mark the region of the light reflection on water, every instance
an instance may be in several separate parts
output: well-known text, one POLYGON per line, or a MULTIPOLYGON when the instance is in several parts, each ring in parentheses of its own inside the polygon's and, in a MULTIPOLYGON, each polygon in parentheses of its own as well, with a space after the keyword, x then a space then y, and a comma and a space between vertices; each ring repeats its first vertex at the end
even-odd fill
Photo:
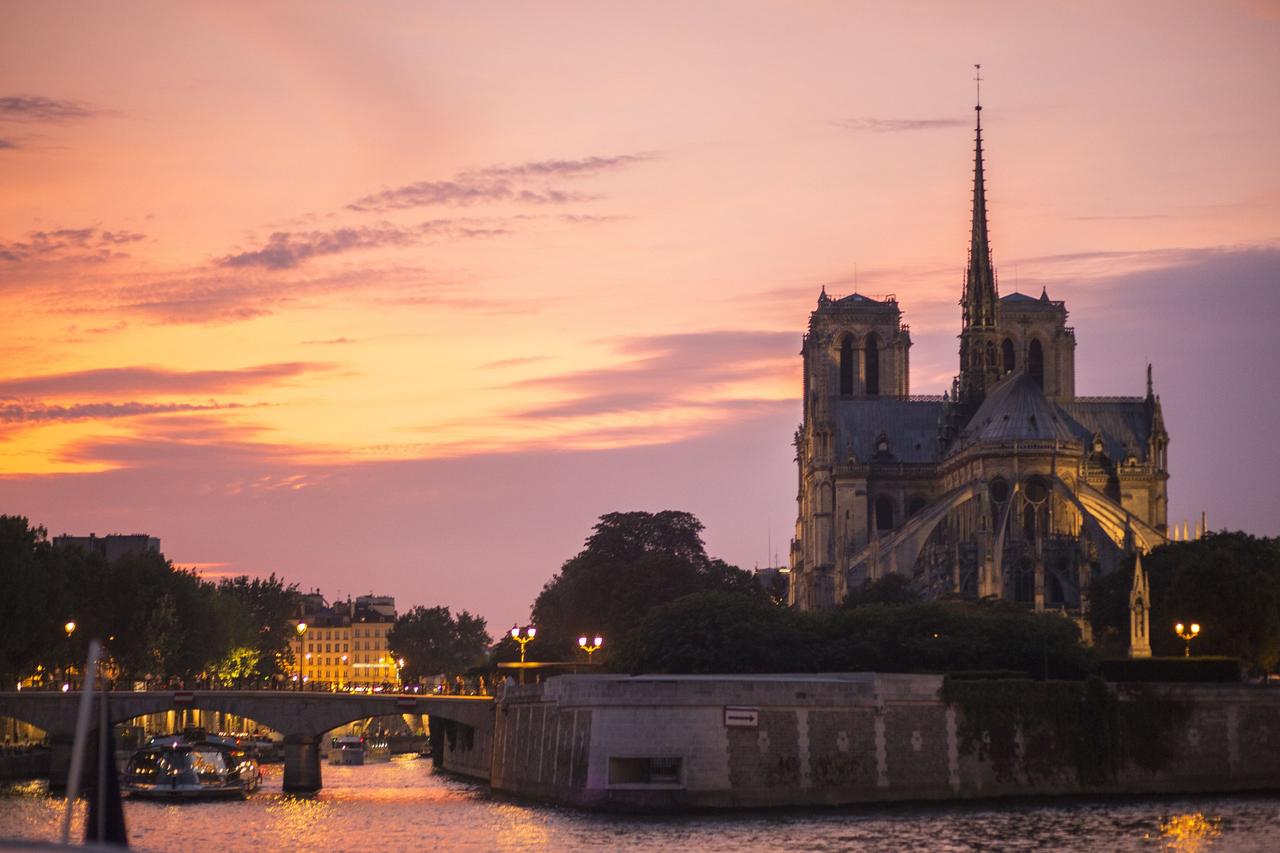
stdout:
MULTIPOLYGON (((1280 797, 1213 797, 1178 799, 1023 803, 828 810, 788 810, 650 817, 627 817, 586 813, 490 797, 483 788, 432 772, 430 762, 403 758, 388 763, 323 768, 325 789, 312 798, 283 794, 280 767, 269 765, 262 790, 247 801, 195 803, 126 802, 126 815, 133 849, 148 851, 215 851, 219 853, 306 851, 395 851, 439 848, 464 851, 693 849, 700 853, 735 850, 878 851, 1074 850, 1139 851, 1268 851, 1280 849, 1280 797)), ((58 832, 65 801, 45 795, 42 783, 0 788, 0 836, 53 839, 58 832)), ((74 838, 82 836, 83 804, 78 805, 74 838)))

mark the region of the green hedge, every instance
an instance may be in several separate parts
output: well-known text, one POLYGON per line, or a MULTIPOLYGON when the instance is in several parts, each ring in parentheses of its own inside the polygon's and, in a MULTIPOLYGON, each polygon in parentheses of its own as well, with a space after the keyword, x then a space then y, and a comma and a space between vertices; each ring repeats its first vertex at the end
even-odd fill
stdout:
POLYGON ((1126 658, 1103 660, 1101 667, 1102 677, 1111 682, 1207 682, 1226 683, 1239 682, 1242 678, 1241 659, 1230 657, 1153 657, 1130 659, 1126 658))

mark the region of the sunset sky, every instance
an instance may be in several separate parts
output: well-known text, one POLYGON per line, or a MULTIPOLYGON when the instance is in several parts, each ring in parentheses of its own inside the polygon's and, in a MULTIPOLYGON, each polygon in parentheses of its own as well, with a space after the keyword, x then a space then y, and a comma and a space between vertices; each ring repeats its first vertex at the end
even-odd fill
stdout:
POLYGON ((941 393, 954 375, 972 179, 973 63, 982 63, 988 202, 1000 289, 1065 299, 1077 334, 1077 393, 1142 395, 1150 361, 1171 437, 1170 521, 1208 516, 1210 527, 1280 533, 1280 2, 966 3, 8 3, 0 15, 0 508, 61 533, 150 532, 175 562, 217 574, 274 572, 331 596, 374 592, 481 613, 495 632, 526 616, 532 598, 606 511, 688 509, 704 520, 709 551, 747 569, 785 555, 796 512, 791 436, 800 418, 799 339, 819 291, 897 295, 912 330, 912 392, 941 393))

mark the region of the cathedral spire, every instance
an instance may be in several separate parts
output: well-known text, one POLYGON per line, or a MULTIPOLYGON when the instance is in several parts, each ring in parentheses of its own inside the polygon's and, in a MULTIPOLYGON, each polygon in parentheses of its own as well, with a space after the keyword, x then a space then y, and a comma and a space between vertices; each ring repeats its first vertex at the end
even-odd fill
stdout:
POLYGON ((993 327, 996 323, 996 307, 997 291, 989 247, 981 128, 980 77, 980 65, 975 64, 978 95, 975 106, 975 157, 971 241, 963 302, 964 310, 964 322, 966 327, 993 327))

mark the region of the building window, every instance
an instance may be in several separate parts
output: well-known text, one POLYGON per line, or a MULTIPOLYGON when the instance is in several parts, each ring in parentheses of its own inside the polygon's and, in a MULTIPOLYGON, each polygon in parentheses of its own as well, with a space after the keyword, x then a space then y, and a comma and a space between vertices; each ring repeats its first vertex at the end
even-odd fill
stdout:
POLYGON ((840 351, 839 376, 840 395, 852 395, 854 391, 855 359, 856 359, 852 336, 846 334, 842 341, 840 351))
POLYGON ((1037 339, 1032 339, 1029 347, 1027 368, 1030 376, 1043 391, 1044 388, 1044 355, 1042 346, 1037 339))
POLYGON ((679 785, 682 767, 682 759, 677 757, 609 757, 609 785, 679 785))
POLYGON ((909 499, 907 507, 907 518, 913 517, 926 507, 927 501, 922 496, 914 496, 909 499))
POLYGON ((1016 360, 1014 344, 1011 339, 1005 338, 1001 346, 1003 365, 1003 372, 1008 373, 1013 372, 1016 368, 1016 360))
POLYGON ((865 393, 870 396, 874 396, 880 394, 880 380, 879 345, 877 336, 872 334, 867 337, 865 348, 865 393))
POLYGON ((877 530, 882 531, 892 530, 894 526, 894 514, 893 503, 890 497, 885 495, 881 495, 876 498, 874 507, 875 511, 875 525, 877 530))
POLYGON ((1035 577, 1034 566, 1029 557, 1022 557, 1017 564, 1014 576, 1014 600, 1023 603, 1034 603, 1035 583, 1035 577))

